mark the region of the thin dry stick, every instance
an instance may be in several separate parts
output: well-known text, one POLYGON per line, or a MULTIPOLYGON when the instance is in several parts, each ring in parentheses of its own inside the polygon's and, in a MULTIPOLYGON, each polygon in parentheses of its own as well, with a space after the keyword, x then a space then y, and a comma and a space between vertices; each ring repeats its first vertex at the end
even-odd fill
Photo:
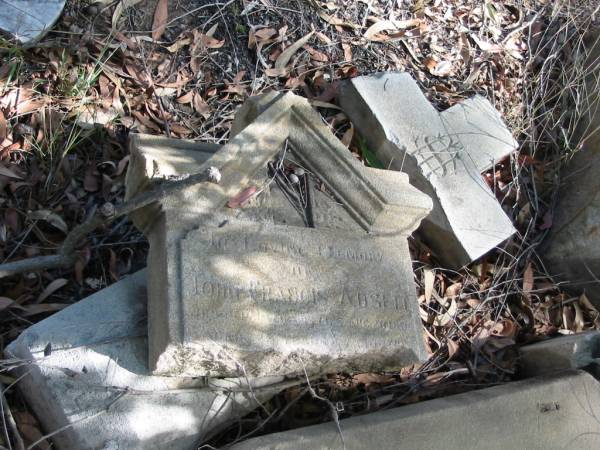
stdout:
POLYGON ((316 399, 320 400, 324 402, 329 406, 332 419, 336 426, 341 439, 342 445, 343 450, 347 449, 343 433, 342 432, 337 409, 332 403, 331 401, 326 398, 320 396, 316 393, 312 387, 307 373, 306 368, 302 360, 300 360, 302 364, 307 384, 307 388, 312 397, 316 399))
POLYGON ((1 407, 3 415, 3 422, 8 448, 12 450, 9 434, 12 436, 15 450, 24 450, 25 448, 24 442, 18 430, 16 422, 9 407, 4 394, 6 390, 4 384, 0 382, 0 389, 1 393, 0 398, 1 407))
POLYGON ((77 245, 87 234, 118 217, 125 215, 158 201, 176 192, 203 182, 219 183, 221 174, 217 168, 210 167, 205 172, 188 176, 176 181, 167 181, 157 186, 152 190, 144 192, 121 204, 116 207, 110 203, 105 204, 90 219, 74 228, 67 236, 62 245, 60 252, 56 255, 36 257, 0 265, 0 278, 31 271, 67 267, 75 263, 77 245))

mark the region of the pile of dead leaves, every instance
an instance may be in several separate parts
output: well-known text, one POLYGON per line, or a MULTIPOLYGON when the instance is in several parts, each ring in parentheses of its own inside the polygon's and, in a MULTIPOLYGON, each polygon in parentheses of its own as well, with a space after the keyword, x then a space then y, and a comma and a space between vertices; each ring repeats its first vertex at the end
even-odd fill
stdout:
MULTIPOLYGON (((424 365, 389 374, 337 374, 285 392, 268 403, 269 418, 261 410, 245 419, 240 429, 228 430, 213 440, 220 445, 257 432, 278 431, 321 421, 348 416, 506 381, 515 376, 516 346, 547 336, 599 328, 599 314, 584 297, 570 298, 547 277, 535 254, 535 246, 552 224, 551 188, 556 185, 557 150, 562 144, 558 126, 566 100, 560 89, 560 61, 572 54, 576 40, 563 39, 572 24, 571 6, 550 8, 542 1, 509 1, 441 0, 406 2, 337 0, 327 1, 234 0, 220 3, 207 3, 190 0, 120 0, 109 4, 70 2, 56 28, 35 47, 25 49, 3 39, 0 43, 0 251, 2 263, 56 252, 68 232, 106 202, 121 203, 128 158, 125 136, 131 131, 225 143, 235 110, 248 96, 271 90, 292 90, 308 98, 351 152, 367 165, 377 166, 376 160, 337 103, 338 87, 344 79, 389 69, 410 72, 433 103, 442 109, 476 93, 489 98, 521 140, 519 153, 483 175, 520 232, 502 251, 494 252, 459 273, 439 269, 435 256, 421 242, 411 241, 426 343, 433 357, 424 365)), ((3 347, 29 325, 145 265, 146 242, 127 219, 97 231, 80 244, 77 263, 70 269, 42 271, 2 280, 0 301, 3 347)), ((21 431, 36 429, 32 418, 19 406, 21 431)))

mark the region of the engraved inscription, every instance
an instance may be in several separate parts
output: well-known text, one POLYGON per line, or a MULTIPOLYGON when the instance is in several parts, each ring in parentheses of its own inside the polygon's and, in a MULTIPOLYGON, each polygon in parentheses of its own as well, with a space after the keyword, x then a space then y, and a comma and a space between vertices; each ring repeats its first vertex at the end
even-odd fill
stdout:
POLYGON ((228 224, 224 227, 195 230, 180 242, 182 262, 182 302, 187 320, 184 332, 187 340, 196 342, 205 340, 241 350, 272 349, 276 351, 307 351, 318 354, 336 352, 355 354, 373 349, 379 351, 394 346, 413 345, 417 320, 416 307, 409 303, 414 297, 411 287, 412 272, 408 258, 403 260, 402 247, 395 237, 391 238, 329 230, 320 230, 245 222, 228 224))

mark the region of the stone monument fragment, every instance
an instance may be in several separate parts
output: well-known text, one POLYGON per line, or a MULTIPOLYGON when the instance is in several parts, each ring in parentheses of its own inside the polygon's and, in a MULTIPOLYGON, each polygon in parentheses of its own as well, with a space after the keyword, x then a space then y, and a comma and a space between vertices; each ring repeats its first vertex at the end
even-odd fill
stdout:
POLYGON ((600 382, 586 372, 570 370, 548 376, 523 380, 489 388, 422 402, 346 419, 340 421, 342 440, 337 426, 333 422, 267 435, 244 441, 231 447, 232 450, 301 450, 305 449, 352 450, 375 449, 382 450, 447 449, 471 449, 484 447, 491 450, 520 449, 573 448, 590 450, 598 448, 600 404, 600 382))
POLYGON ((29 328, 5 350, 5 363, 20 364, 15 373, 20 379, 17 385, 40 421, 46 433, 53 433, 52 440, 59 450, 116 449, 122 450, 147 449, 189 450, 222 426, 228 425, 259 406, 259 401, 265 401, 285 386, 280 378, 269 378, 258 380, 200 379, 152 376, 147 367, 146 286, 146 270, 126 278, 29 328), (248 382, 252 383, 252 392, 248 387, 248 382))
POLYGON ((35 41, 41 38, 54 24, 60 16, 65 4, 65 0, 4 0, 0 8, 0 31, 14 37, 23 44, 27 44, 35 41))
POLYGON ((585 87, 582 91, 582 103, 573 114, 582 114, 578 119, 578 127, 572 142, 579 140, 580 144, 561 174, 558 200, 552 212, 552 227, 542 249, 544 261, 549 272, 559 281, 564 282, 563 287, 577 295, 585 292, 590 301, 600 309, 600 97, 598 93, 598 81, 600 77, 600 33, 596 32, 589 37, 587 48, 589 52, 585 70, 585 87))
POLYGON ((559 370, 574 369, 584 369, 600 379, 600 331, 590 331, 575 334, 557 337, 520 347, 519 370, 517 374, 521 377, 528 377, 540 375, 559 370))
POLYGON ((447 267, 458 268, 485 254, 511 236, 516 230, 480 174, 496 162, 512 152, 517 144, 492 105, 484 98, 477 96, 456 105, 441 113, 431 105, 410 75, 405 73, 382 73, 376 75, 353 78, 342 90, 340 101, 343 108, 384 166, 390 169, 405 172, 409 175, 411 184, 432 197, 434 201, 433 211, 423 222, 420 229, 428 244, 447 267))
MULTIPOLYGON (((268 96, 269 106, 202 165, 189 163, 184 172, 197 174, 209 167, 217 167, 222 175, 220 183, 201 183, 162 201, 155 207, 143 210, 133 219, 149 238, 149 329, 150 363, 157 374, 224 376, 314 373, 329 370, 381 370, 417 362, 426 358, 421 335, 410 257, 406 239, 432 207, 430 199, 410 186, 405 174, 366 168, 358 162, 330 132, 307 101, 291 94, 268 96)), ((152 185, 161 169, 160 160, 132 141, 127 191, 128 197, 152 185)))

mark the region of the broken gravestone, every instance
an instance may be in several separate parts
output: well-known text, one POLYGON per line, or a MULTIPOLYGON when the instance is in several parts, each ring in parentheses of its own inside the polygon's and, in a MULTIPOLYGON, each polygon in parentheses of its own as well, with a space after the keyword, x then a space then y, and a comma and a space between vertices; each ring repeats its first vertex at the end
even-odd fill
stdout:
POLYGON ((540 375, 554 371, 570 369, 585 369, 597 377, 600 378, 600 331, 591 331, 553 338, 532 344, 520 347, 519 368, 518 373, 519 377, 528 377, 540 375))
POLYGON ((384 167, 409 174, 411 184, 432 197, 434 202, 433 212, 422 222, 420 230, 425 240, 443 263, 450 268, 459 268, 480 257, 510 237, 516 230, 480 174, 513 151, 517 144, 492 105, 484 98, 477 96, 462 102, 440 113, 427 100, 412 77, 405 73, 382 73, 376 75, 353 78, 342 90, 340 97, 341 105, 384 167))
POLYGON ((248 380, 167 377, 153 376, 147 367, 146 270, 128 277, 27 329, 5 352, 5 364, 18 366, 14 373, 19 379, 17 386, 58 449, 63 450, 120 450, 151 449, 187 450, 195 447, 213 433, 239 419, 285 387, 281 378, 272 378, 248 380))
MULTIPOLYGON (((329 370, 381 370, 401 367, 425 359, 407 238, 431 208, 431 200, 410 186, 405 174, 366 168, 335 138, 306 100, 290 94, 265 96, 270 105, 204 164, 188 164, 186 173, 200 173, 213 166, 221 172, 221 183, 200 183, 139 212, 133 219, 149 238, 149 331, 150 363, 157 374, 226 376, 313 373, 329 370)), ((134 137, 127 183, 128 198, 173 174, 163 173, 159 155, 147 153, 134 137)))
POLYGON ((562 287, 578 295, 584 292, 596 307, 600 309, 600 97, 598 93, 598 81, 600 77, 600 33, 596 32, 587 39, 588 58, 585 69, 582 73, 586 74, 581 104, 576 107, 578 113, 572 112, 577 118, 578 127, 572 141, 579 140, 578 149, 571 156, 566 168, 562 171, 557 203, 553 209, 552 226, 542 248, 544 262, 550 274, 563 283, 562 287))
POLYGON ((65 0, 4 0, 0 8, 0 31, 13 37, 23 44, 27 44, 35 41, 41 38, 54 24, 60 16, 65 4, 65 0))

